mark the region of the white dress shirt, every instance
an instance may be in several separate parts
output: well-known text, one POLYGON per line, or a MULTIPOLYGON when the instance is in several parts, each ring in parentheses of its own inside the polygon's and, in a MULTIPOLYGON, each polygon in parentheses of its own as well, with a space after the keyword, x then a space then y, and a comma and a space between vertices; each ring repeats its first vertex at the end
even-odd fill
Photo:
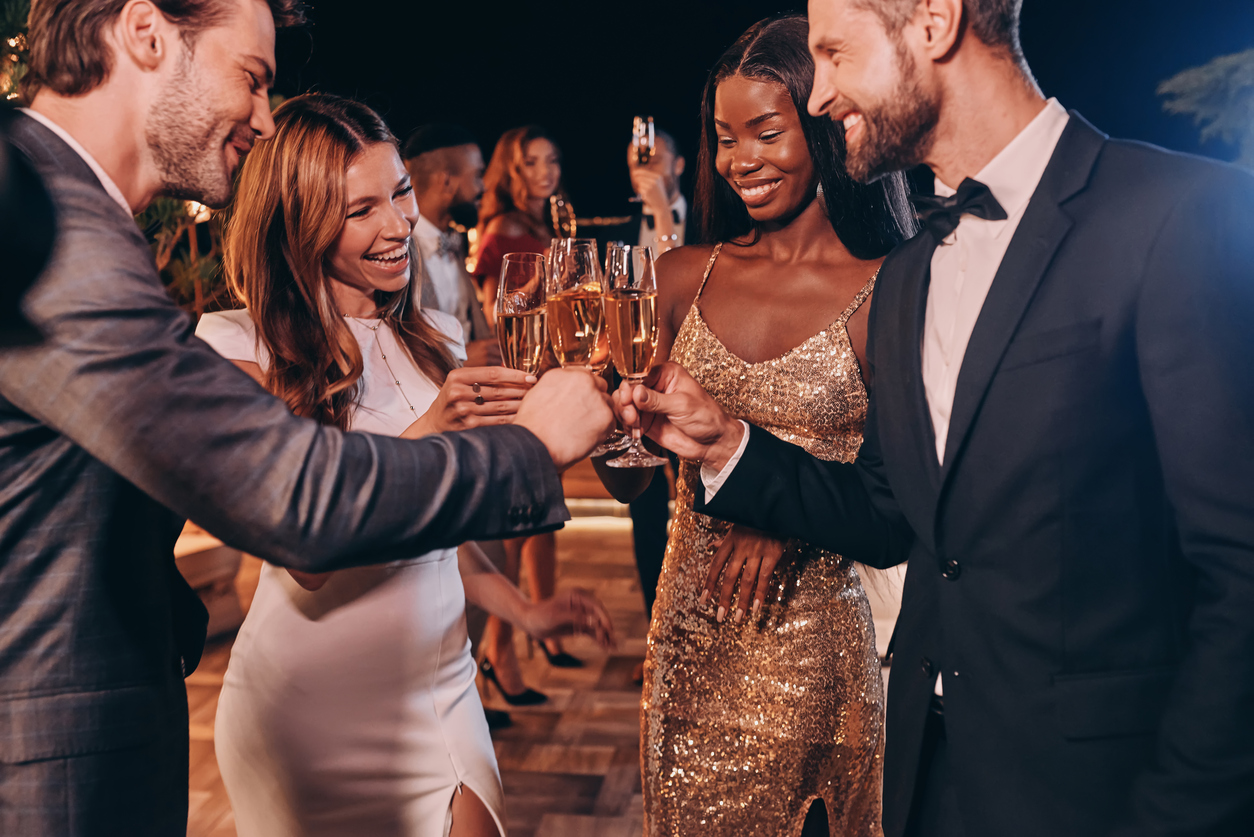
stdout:
POLYGON ((463 258, 458 254, 440 251, 442 233, 433 223, 420 214, 411 236, 421 255, 436 296, 436 309, 456 317, 463 327, 463 341, 469 341, 472 330, 469 314, 468 276, 463 258))
POLYGON ((76 152, 86 163, 101 183, 108 195, 129 215, 134 214, 127 200, 120 189, 99 164, 68 132, 44 115, 27 108, 20 108, 21 112, 38 122, 53 132, 76 152))
MULTIPOLYGON (((683 195, 679 194, 670 207, 671 212, 678 213, 679 221, 674 230, 678 237, 667 249, 682 246, 685 242, 685 234, 686 218, 688 207, 683 195)), ((656 229, 650 229, 646 219, 642 218, 638 245, 642 247, 652 247, 655 257, 661 254, 661 248, 657 239, 656 229)), ((652 213, 645 209, 643 215, 652 218, 652 213)))
MULTIPOLYGON (((1006 213, 1006 220, 992 221, 964 214, 955 230, 936 249, 932 259, 922 349, 922 375, 935 437, 938 462, 943 463, 956 385, 968 343, 989 290, 1012 239, 1070 117, 1056 99, 1051 99, 1037 117, 973 178, 987 186, 1006 213)), ((936 195, 948 198, 957 191, 936 180, 936 195)))

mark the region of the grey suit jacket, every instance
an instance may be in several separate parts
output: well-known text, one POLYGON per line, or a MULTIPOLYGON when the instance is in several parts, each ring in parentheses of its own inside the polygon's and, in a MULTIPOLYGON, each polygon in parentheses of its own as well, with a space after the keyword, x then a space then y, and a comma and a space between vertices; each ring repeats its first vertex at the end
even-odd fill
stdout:
MULTIPOLYGON (((559 478, 542 444, 526 430, 507 426, 413 441, 342 432, 298 417, 193 335, 192 321, 166 297, 147 245, 131 217, 110 199, 85 162, 49 130, 21 115, 11 125, 11 140, 43 177, 57 208, 59 231, 52 261, 23 301, 25 314, 48 336, 40 345, 0 350, 0 809, 9 798, 2 767, 102 753, 118 755, 73 781, 88 786, 109 772, 136 770, 136 785, 154 771, 143 746, 157 740, 182 741, 156 769, 167 780, 147 794, 152 806, 174 805, 172 834, 186 805, 186 706, 181 677, 199 660, 205 613, 174 567, 171 550, 183 519, 189 517, 226 542, 280 565, 311 571, 393 560, 470 540, 512 536, 557 526, 567 518, 559 478)), ((29 819, 0 822, 4 833, 34 833, 52 827, 37 811, 59 805, 50 787, 27 794, 29 819)), ((104 817, 104 832, 125 830, 120 810, 76 810, 71 822, 104 817)), ((71 808, 92 795, 67 796, 71 808)))

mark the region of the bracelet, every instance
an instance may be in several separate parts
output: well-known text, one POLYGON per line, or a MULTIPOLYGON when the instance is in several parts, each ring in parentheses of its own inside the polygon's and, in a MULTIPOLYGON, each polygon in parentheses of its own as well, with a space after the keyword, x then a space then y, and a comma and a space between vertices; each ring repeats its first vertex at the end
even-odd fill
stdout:
POLYGON ((677 242, 678 238, 678 233, 671 233, 673 234, 661 236, 655 235, 654 240, 660 243, 665 242, 677 242))

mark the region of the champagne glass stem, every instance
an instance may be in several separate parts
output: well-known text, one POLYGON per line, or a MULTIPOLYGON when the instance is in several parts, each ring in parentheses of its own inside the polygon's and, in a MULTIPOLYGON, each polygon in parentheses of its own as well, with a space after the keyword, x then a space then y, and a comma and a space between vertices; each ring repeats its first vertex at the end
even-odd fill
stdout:
MULTIPOLYGON (((631 442, 622 455, 606 462, 606 466, 618 468, 637 468, 654 467, 666 464, 667 460, 651 453, 642 443, 642 429, 639 425, 631 429, 631 442)), ((632 387, 643 384, 644 378, 627 378, 628 384, 632 387)))

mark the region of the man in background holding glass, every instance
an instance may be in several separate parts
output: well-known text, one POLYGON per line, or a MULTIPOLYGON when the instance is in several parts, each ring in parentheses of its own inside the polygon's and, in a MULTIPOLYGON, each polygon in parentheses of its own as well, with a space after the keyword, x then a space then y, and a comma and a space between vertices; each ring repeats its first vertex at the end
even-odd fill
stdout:
POLYGON ((641 201, 642 211, 638 244, 642 247, 652 247, 656 256, 683 245, 688 206, 680 187, 680 179, 687 164, 672 135, 659 129, 654 132, 656 142, 649 162, 641 162, 637 156, 637 147, 633 142, 628 151, 628 164, 633 189, 641 201))
MULTIPOLYGON (((655 256, 684 245, 688 206, 679 182, 687 164, 673 137, 666 130, 654 129, 654 150, 647 163, 640 162, 634 142, 628 149, 628 165, 633 189, 641 200, 642 211, 639 225, 638 246, 652 248, 655 256)), ((665 468, 657 468, 650 484, 629 506, 633 527, 633 547, 647 614, 650 619, 665 552, 669 517, 670 485, 665 468)), ((643 682, 643 662, 632 672, 635 682, 643 682)))

